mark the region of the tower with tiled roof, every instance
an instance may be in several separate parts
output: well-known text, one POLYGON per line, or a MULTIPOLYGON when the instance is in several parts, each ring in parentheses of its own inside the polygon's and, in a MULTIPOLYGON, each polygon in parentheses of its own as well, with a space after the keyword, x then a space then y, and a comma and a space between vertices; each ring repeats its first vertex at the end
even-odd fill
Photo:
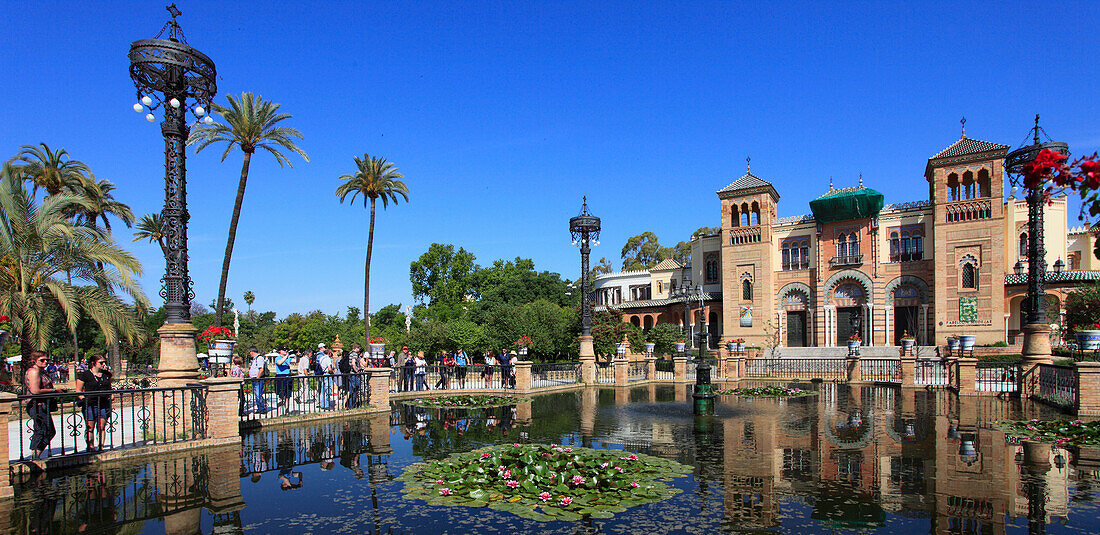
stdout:
POLYGON ((767 345, 763 327, 774 315, 772 226, 776 221, 778 194, 773 185, 751 173, 751 167, 747 165, 746 173, 732 183, 716 192, 721 202, 722 238, 721 254, 722 276, 722 295, 724 315, 722 341, 743 338, 751 345, 767 345))
POLYGON ((1009 146, 968 138, 964 128, 961 138, 928 159, 925 174, 933 207, 934 300, 937 337, 967 334, 977 335, 980 342, 1003 339, 1005 240, 1005 230, 1004 197, 1004 158, 1009 146))

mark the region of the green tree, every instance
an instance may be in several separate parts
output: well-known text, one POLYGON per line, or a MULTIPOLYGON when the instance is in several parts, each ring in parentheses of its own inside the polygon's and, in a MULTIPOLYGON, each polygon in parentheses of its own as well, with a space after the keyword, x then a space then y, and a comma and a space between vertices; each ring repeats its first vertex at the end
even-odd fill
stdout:
POLYGON ((1062 332, 1076 331, 1076 326, 1089 326, 1100 322, 1100 282, 1080 287, 1068 294, 1065 301, 1066 315, 1066 328, 1062 332))
POLYGON ((645 339, 655 344, 654 350, 655 354, 671 354, 674 350, 675 341, 686 340, 680 326, 669 323, 658 323, 645 333, 645 339))
POLYGON ((590 272, 590 276, 594 276, 600 274, 606 274, 614 272, 614 268, 611 262, 605 257, 601 257, 599 261, 596 265, 591 268, 590 272))
MULTIPOLYGON (((357 195, 363 195, 364 208, 369 204, 370 214, 364 278, 364 305, 363 310, 369 312, 369 285, 376 207, 376 201, 381 199, 384 210, 390 202, 396 203, 399 195, 408 203, 408 188, 400 179, 404 177, 393 164, 380 157, 373 157, 364 153, 363 158, 355 157, 354 159, 357 169, 355 173, 342 175, 340 179, 345 181, 334 191, 342 204, 349 193, 351 197, 350 201, 354 202, 357 195)), ((364 345, 370 337, 369 320, 364 315, 364 345)))
POLYGON ((248 314, 250 318, 253 314, 252 305, 255 300, 255 294, 250 290, 243 293, 243 298, 246 303, 248 307, 248 314))
POLYGON ((108 234, 99 228, 75 225, 68 215, 73 209, 86 210, 91 206, 87 200, 76 194, 65 192, 49 195, 39 207, 23 186, 24 179, 20 170, 5 164, 0 175, 0 312, 11 317, 15 331, 19 334, 23 354, 38 348, 45 348, 50 338, 49 324, 59 318, 70 332, 74 331, 82 315, 86 315, 99 325, 108 343, 123 337, 133 344, 145 334, 134 310, 115 295, 116 290, 128 294, 144 309, 149 303, 134 278, 142 273, 138 260, 117 246, 108 234), (74 285, 69 279, 90 284, 86 286, 74 285))
POLYGON ((627 271, 650 269, 666 257, 660 245, 657 237, 652 231, 647 231, 628 239, 621 252, 621 257, 623 261, 622 270, 627 271))
POLYGON ((624 333, 633 348, 637 348, 644 344, 644 336, 641 329, 631 324, 622 321, 623 312, 613 309, 593 313, 591 332, 592 332, 594 349, 597 356, 603 356, 609 359, 615 354, 617 344, 622 341, 624 333))
POLYGON ((224 300, 231 258, 252 155, 258 149, 265 150, 274 156, 280 167, 285 165, 293 167, 289 159, 281 150, 298 154, 308 163, 308 155, 296 145, 295 138, 300 140, 304 137, 298 130, 279 124, 293 116, 279 112, 280 104, 264 101, 262 97, 246 92, 238 100, 231 95, 227 97, 229 108, 213 103, 212 108, 226 123, 199 124, 190 134, 188 145, 197 145, 196 153, 213 144, 225 142, 226 148, 221 158, 223 162, 235 146, 243 152, 243 161, 234 208, 231 219, 215 309, 215 324, 221 326, 224 312, 224 300))
POLYGON ((163 221, 160 213, 145 214, 138 220, 135 226, 137 230, 134 234, 133 242, 145 240, 159 245, 163 255, 167 256, 167 249, 163 221))
POLYGON ((453 245, 433 243, 426 252, 410 265, 410 275, 413 297, 431 311, 431 315, 444 320, 461 316, 461 305, 468 295, 472 295, 475 285, 475 274, 478 269, 474 255, 461 248, 456 251, 453 245))
POLYGON ((50 196, 59 194, 64 190, 72 190, 81 188, 89 179, 90 169, 82 162, 71 159, 65 149, 51 150, 45 143, 41 143, 37 146, 23 145, 21 152, 12 159, 19 168, 21 177, 32 182, 34 195, 36 196, 39 188, 44 188, 50 196))

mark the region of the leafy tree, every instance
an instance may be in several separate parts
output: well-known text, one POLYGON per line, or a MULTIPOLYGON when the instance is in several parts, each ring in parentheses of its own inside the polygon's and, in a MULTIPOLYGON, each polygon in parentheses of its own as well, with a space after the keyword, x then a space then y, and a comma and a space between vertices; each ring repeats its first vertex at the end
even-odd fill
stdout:
POLYGON ((133 242, 145 240, 159 245, 163 255, 167 256, 167 246, 165 240, 165 233, 163 221, 160 213, 145 214, 137 221, 136 226, 137 232, 134 233, 133 242))
POLYGON ((410 265, 410 276, 414 298, 432 310, 434 315, 444 320, 458 317, 461 312, 460 305, 472 292, 475 285, 474 274, 478 269, 474 255, 461 248, 456 251, 453 245, 433 243, 426 252, 410 265))
POLYGON ((65 190, 75 190, 80 188, 89 181, 90 170, 84 163, 77 160, 72 160, 65 149, 51 150, 45 143, 41 143, 37 146, 25 145, 20 152, 12 161, 18 168, 22 179, 31 181, 33 185, 33 196, 36 196, 39 188, 44 188, 50 196, 56 195, 65 190))
POLYGON ((606 274, 614 272, 614 268, 611 262, 605 257, 601 257, 597 265, 593 266, 590 271, 590 276, 594 276, 600 274, 606 274))
MULTIPOLYGON (((364 154, 363 158, 354 157, 357 170, 354 174, 345 174, 339 178, 346 181, 337 188, 335 193, 342 204, 349 193, 351 197, 350 201, 354 202, 356 196, 362 194, 365 207, 369 201, 370 213, 367 250, 365 264, 364 293, 364 310, 369 312, 369 285, 376 207, 376 201, 381 199, 384 209, 388 207, 389 202, 396 204, 399 195, 408 203, 408 188, 400 179, 404 177, 393 164, 380 157, 374 157, 364 154)), ((370 335, 369 320, 364 316, 364 332, 367 339, 370 335)))
POLYGON ((657 237, 652 231, 647 231, 628 239, 621 252, 623 263, 622 270, 627 271, 649 269, 665 258, 665 254, 660 245, 657 237))
POLYGON ((603 356, 609 359, 616 353, 616 347, 625 334, 632 347, 640 347, 644 342, 644 336, 641 329, 631 324, 622 321, 623 312, 613 309, 593 313, 591 330, 593 338, 594 350, 597 356, 603 356))
POLYGON ((479 352, 487 349, 486 344, 484 329, 480 326, 468 320, 456 320, 448 323, 447 328, 449 345, 446 349, 450 351, 456 350, 460 347, 464 348, 468 353, 479 352))
POLYGON ((249 290, 243 294, 243 298, 246 303, 248 307, 248 314, 250 317, 253 315, 252 306, 255 300, 255 296, 253 292, 249 290))
POLYGON ((654 351, 657 354, 671 354, 675 349, 674 345, 677 341, 685 339, 680 327, 670 323, 658 323, 651 328, 646 334, 645 339, 655 344, 654 351))
MULTIPOLYGON (((1083 286, 1069 293, 1065 301, 1067 327, 1074 330, 1075 326, 1085 326, 1100 323, 1100 282, 1083 286)), ((1065 328, 1063 332, 1069 332, 1065 328)))
POLYGON ((226 123, 199 124, 190 134, 188 145, 197 145, 196 153, 213 144, 225 142, 226 148, 221 158, 223 162, 235 146, 243 152, 243 162, 223 263, 215 312, 215 321, 220 327, 225 310, 224 299, 231 258, 252 155, 258 149, 266 150, 275 157, 277 164, 293 167, 290 161, 281 149, 297 154, 308 162, 308 155, 295 144, 294 138, 303 139, 302 134, 296 129, 278 124, 293 116, 278 112, 281 104, 265 101, 261 98, 245 91, 239 100, 230 95, 226 98, 231 106, 227 108, 213 103, 212 108, 226 123))

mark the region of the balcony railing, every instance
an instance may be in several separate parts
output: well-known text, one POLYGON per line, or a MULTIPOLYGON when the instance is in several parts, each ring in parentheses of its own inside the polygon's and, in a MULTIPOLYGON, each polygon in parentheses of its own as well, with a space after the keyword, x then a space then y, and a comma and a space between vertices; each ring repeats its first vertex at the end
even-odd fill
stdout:
POLYGON ((831 258, 829 262, 830 266, 837 266, 860 265, 863 263, 864 254, 856 254, 852 255, 836 256, 831 258))

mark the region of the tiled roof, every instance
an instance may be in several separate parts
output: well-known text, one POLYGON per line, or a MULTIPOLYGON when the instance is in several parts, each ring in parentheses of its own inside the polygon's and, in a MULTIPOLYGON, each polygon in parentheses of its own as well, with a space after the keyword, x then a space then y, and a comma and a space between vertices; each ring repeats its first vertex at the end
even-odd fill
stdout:
POLYGON ((666 258, 650 269, 650 271, 663 270, 675 269, 679 269, 683 267, 680 263, 670 258, 666 258))
MULTIPOLYGON (((1100 280, 1100 271, 1094 271, 1077 270, 1073 271, 1065 271, 1061 273, 1050 272, 1046 272, 1045 280, 1047 283, 1056 282, 1087 282, 1100 280)), ((1019 275, 1013 274, 1005 275, 1005 285, 1027 285, 1027 274, 1019 275)))
POLYGON ((768 182, 761 179, 750 172, 746 172, 746 174, 727 186, 718 191, 718 193, 761 187, 770 187, 773 185, 768 182))
POLYGON ((817 198, 819 199, 845 193, 853 192, 861 190, 868 189, 861 185, 860 186, 848 187, 847 188, 831 189, 822 195, 817 198))
POLYGON ((1004 150, 1010 148, 1007 146, 969 138, 964 136, 954 143, 930 158, 931 159, 953 157, 984 152, 991 151, 1004 150))
MULTIPOLYGON (((673 298, 644 300, 627 301, 616 305, 607 306, 601 305, 594 307, 594 310, 601 311, 610 308, 622 310, 623 309, 628 309, 665 306, 684 302, 687 299, 680 297, 673 298)), ((720 301, 723 295, 719 292, 703 292, 704 301, 720 301)))
POLYGON ((804 215, 791 216, 780 218, 778 218, 776 224, 806 223, 814 221, 814 216, 811 214, 802 214, 804 215))

